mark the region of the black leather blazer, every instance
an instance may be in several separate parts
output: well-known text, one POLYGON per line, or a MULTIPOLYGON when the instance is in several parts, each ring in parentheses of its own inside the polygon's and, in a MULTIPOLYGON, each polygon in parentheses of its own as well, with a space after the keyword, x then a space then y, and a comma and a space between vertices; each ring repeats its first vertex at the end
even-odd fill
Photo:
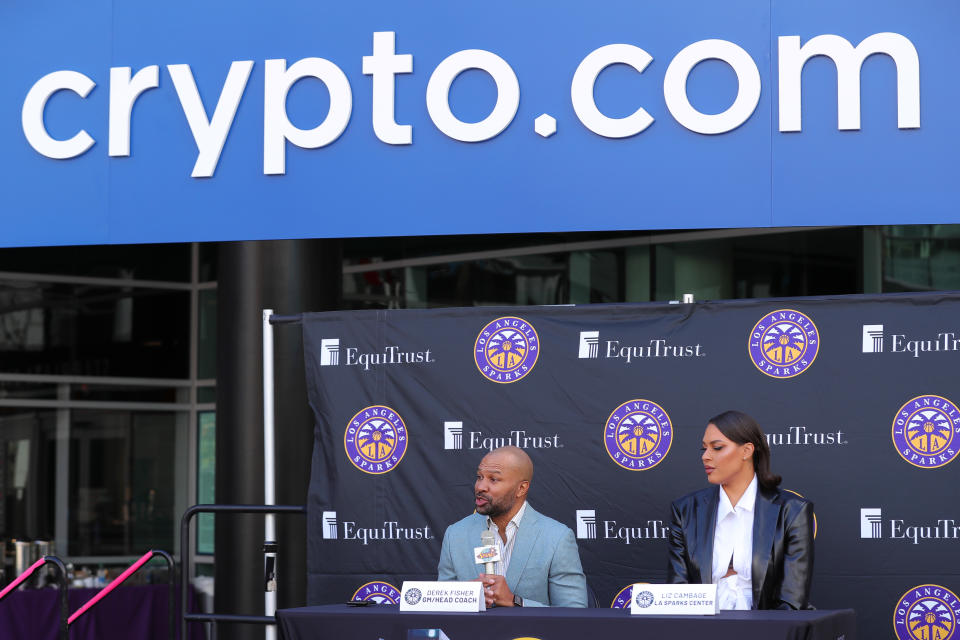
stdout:
MULTIPOLYGON (((794 494, 777 489, 767 490, 758 487, 754 511, 752 572, 753 604, 754 609, 812 609, 809 600, 814 557, 813 524, 813 503, 794 494)), ((672 503, 672 522, 669 548, 668 583, 708 584, 712 582, 713 546, 719 499, 718 486, 712 486, 684 496, 672 503)))

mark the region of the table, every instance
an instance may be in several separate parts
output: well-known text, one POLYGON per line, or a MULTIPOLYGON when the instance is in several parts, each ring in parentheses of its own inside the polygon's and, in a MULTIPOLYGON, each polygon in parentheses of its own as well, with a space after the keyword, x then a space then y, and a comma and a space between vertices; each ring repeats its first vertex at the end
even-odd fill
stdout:
POLYGON ((715 616, 631 616, 629 611, 617 609, 519 608, 496 608, 480 613, 426 613, 400 612, 398 606, 383 605, 360 607, 338 604, 279 610, 277 615, 280 638, 286 640, 409 640, 432 637, 426 632, 410 633, 411 630, 441 629, 449 640, 513 640, 519 638, 535 638, 543 640, 646 638, 733 640, 856 640, 855 613, 852 609, 808 611, 724 611, 715 616))
MULTIPOLYGON (((121 586, 109 594, 71 625, 70 640, 168 640, 168 606, 169 588, 166 584, 121 586)), ((58 640, 60 615, 58 590, 54 588, 14 591, 0 603, 0 639, 58 640)), ((68 593, 69 610, 72 614, 85 602, 98 593, 99 589, 85 588, 69 588, 68 593)), ((203 633, 201 625, 191 625, 189 640, 200 640, 203 633)), ((179 615, 175 619, 175 635, 179 635, 179 615)), ((179 608, 179 595, 174 604, 179 608)), ((198 606, 193 602, 193 611, 198 606)))

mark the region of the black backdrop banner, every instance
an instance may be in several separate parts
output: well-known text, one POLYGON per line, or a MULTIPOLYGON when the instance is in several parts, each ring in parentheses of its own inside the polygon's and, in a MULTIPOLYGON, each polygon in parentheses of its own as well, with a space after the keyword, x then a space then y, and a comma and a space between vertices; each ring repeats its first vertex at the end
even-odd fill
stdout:
POLYGON ((308 500, 308 604, 321 604, 359 597, 393 602, 404 579, 434 579, 444 529, 473 510, 472 491, 475 468, 486 451, 508 443, 524 448, 535 464, 529 503, 575 530, 585 572, 602 606, 622 606, 629 601, 628 584, 665 580, 670 501, 707 484, 698 456, 707 418, 730 408, 754 415, 768 435, 774 471, 784 477, 782 486, 814 501, 817 524, 815 577, 811 601, 819 608, 856 608, 862 638, 952 638, 960 615, 958 599, 960 439, 960 293, 940 293, 657 304, 408 310, 303 314, 302 321, 309 400, 315 416, 316 441, 308 500))

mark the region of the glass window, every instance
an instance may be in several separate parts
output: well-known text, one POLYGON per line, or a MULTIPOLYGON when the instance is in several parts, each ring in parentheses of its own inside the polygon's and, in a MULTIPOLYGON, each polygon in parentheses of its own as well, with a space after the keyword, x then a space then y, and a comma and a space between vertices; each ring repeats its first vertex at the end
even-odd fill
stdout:
POLYGON ((0 371, 33 374, 124 376, 162 378, 187 378, 189 355, 189 292, 139 288, 0 280, 0 371))
POLYGON ((217 291, 209 289, 198 291, 198 302, 197 369, 197 377, 202 380, 216 378, 217 291))
POLYGON ((76 383, 70 387, 70 400, 93 401, 168 403, 178 402, 185 391, 184 387, 150 386, 142 386, 118 384, 108 384, 76 383))
POLYGON ((216 281, 218 276, 218 265, 219 243, 198 243, 199 255, 199 282, 207 282, 216 281))
POLYGON ((7 248, 0 251, 0 271, 45 274, 68 274, 72 276, 150 280, 173 282, 190 282, 190 244, 178 244, 111 245, 91 246, 7 248))
POLYGON ((0 502, 0 536, 7 538, 31 538, 54 539, 54 480, 56 465, 55 434, 56 412, 0 408, 0 492, 4 498, 0 502))
POLYGON ((173 549, 174 509, 174 493, 175 413, 75 410, 72 417, 70 444, 70 484, 69 555, 125 555, 138 554, 152 548, 173 549))
POLYGON ((960 225, 913 225, 882 227, 883 243, 883 291, 888 292, 960 289, 960 225))
MULTIPOLYGON (((197 482, 197 504, 215 504, 215 449, 216 425, 215 412, 211 411, 198 412, 198 459, 197 482)), ((202 554, 214 554, 214 514, 197 514, 197 533, 196 552, 202 554)))

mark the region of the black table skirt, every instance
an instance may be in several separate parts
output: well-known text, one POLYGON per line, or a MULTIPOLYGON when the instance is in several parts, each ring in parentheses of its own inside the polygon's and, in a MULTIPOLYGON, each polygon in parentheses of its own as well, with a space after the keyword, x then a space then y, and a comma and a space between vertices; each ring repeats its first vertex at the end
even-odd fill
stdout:
POLYGON ((280 639, 288 640, 410 640, 429 637, 426 633, 409 633, 413 630, 441 629, 449 640, 511 640, 524 637, 552 640, 640 638, 736 640, 856 640, 854 610, 788 611, 726 611, 714 616, 631 616, 627 610, 611 609, 525 608, 496 608, 480 613, 426 613, 400 612, 398 606, 371 606, 325 605, 281 610, 277 614, 280 639))

